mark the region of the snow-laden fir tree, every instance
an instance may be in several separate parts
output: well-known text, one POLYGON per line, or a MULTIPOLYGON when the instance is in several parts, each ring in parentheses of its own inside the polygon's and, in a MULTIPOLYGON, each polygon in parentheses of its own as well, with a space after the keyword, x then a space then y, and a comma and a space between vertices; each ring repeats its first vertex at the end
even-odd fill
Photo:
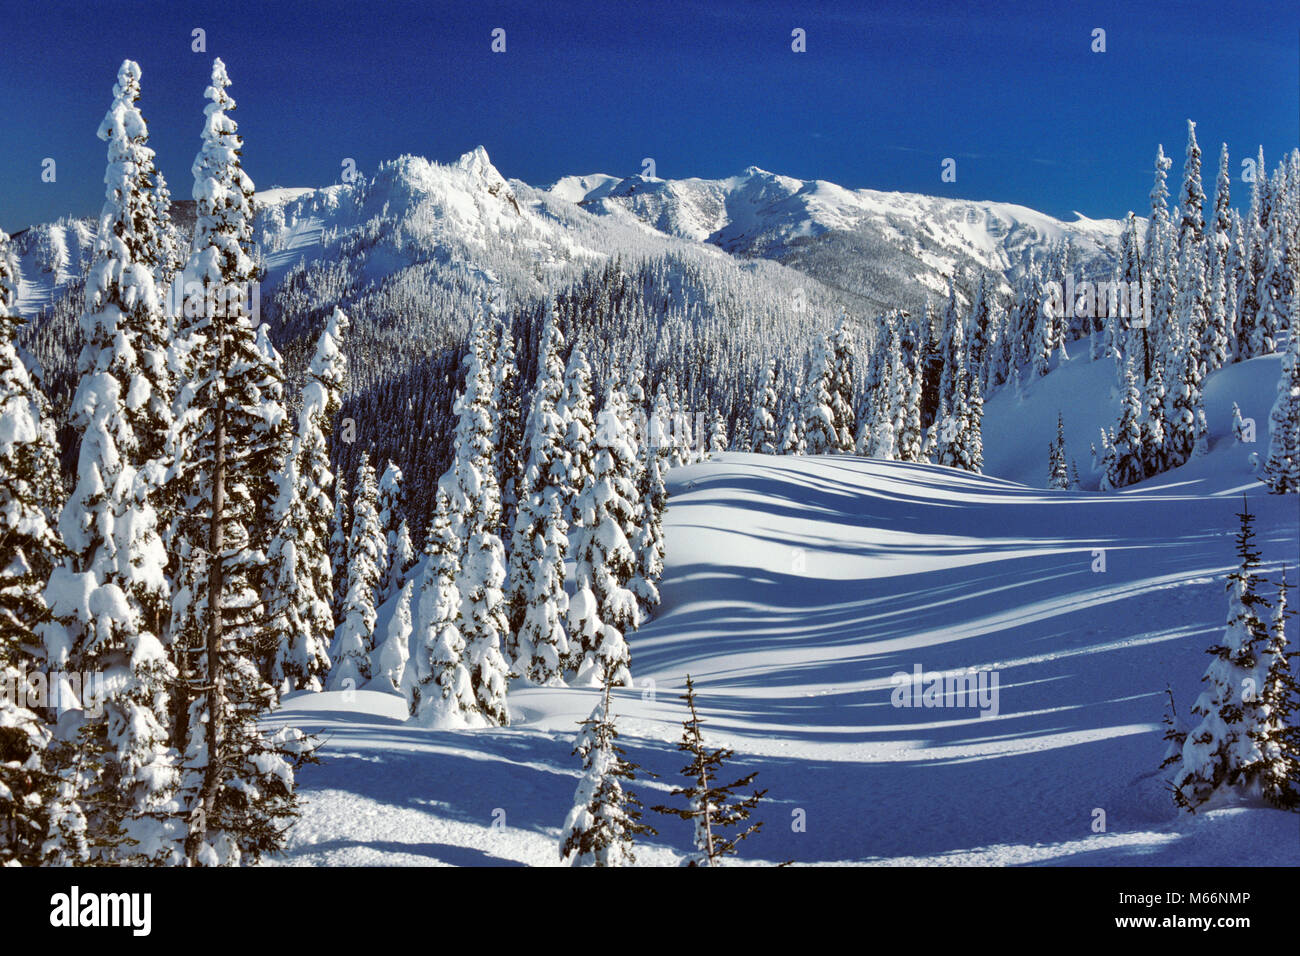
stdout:
POLYGON ((1125 385, 1121 399, 1120 414, 1116 425, 1109 435, 1104 435, 1103 445, 1109 451, 1101 480, 1101 490, 1110 490, 1128 486, 1146 477, 1143 464, 1142 404, 1130 361, 1125 370, 1125 385))
POLYGON ((1151 210, 1142 250, 1143 254, 1142 265, 1143 279, 1150 281, 1152 289, 1152 314, 1146 317, 1148 324, 1146 328, 1153 350, 1164 347, 1160 335, 1167 325, 1169 314, 1172 310, 1172 286, 1170 245, 1177 237, 1173 236, 1168 206, 1167 174, 1173 162, 1164 155, 1162 143, 1157 148, 1154 170, 1153 187, 1150 194, 1151 210))
POLYGON ((269 557, 278 585, 272 590, 277 602, 270 609, 276 651, 271 674, 272 684, 286 691, 295 689, 320 690, 330 666, 327 650, 336 628, 332 607, 334 585, 330 543, 338 510, 332 500, 334 477, 330 469, 329 444, 333 420, 340 408, 347 364, 340 343, 348 323, 346 315, 336 306, 321 333, 308 369, 296 429, 276 505, 276 528, 269 557))
POLYGON ((754 453, 773 455, 777 453, 778 436, 777 429, 778 398, 775 386, 775 359, 771 359, 765 364, 754 402, 750 449, 754 453))
MULTIPOLYGON (((37 865, 46 861, 44 846, 61 788, 55 755, 49 752, 53 736, 41 715, 28 708, 24 700, 9 697, 37 662, 33 652, 41 645, 35 629, 49 617, 42 589, 63 548, 54 526, 61 505, 53 479, 59 474, 56 440, 46 401, 13 344, 21 321, 14 313, 17 296, 17 264, 10 250, 8 236, 0 231, 0 865, 37 865)), ((57 841, 72 848, 74 857, 84 855, 84 844, 70 832, 57 841)), ((78 833, 84 833, 84 820, 75 806, 64 809, 76 812, 78 833)))
POLYGON ((187 708, 178 709, 177 738, 184 742, 183 805, 188 826, 183 852, 190 865, 236 865, 282 849, 296 807, 294 768, 311 757, 309 741, 290 727, 272 733, 258 724, 275 698, 256 661, 258 635, 266 615, 260 592, 268 564, 257 543, 267 539, 261 494, 284 467, 276 458, 284 413, 268 396, 276 391, 275 373, 259 346, 248 306, 256 269, 252 256, 252 183, 240 166, 241 141, 229 112, 234 108, 224 63, 218 58, 213 65, 201 147, 194 163, 195 228, 191 254, 184 271, 185 314, 178 324, 180 366, 185 376, 178 394, 172 443, 178 510, 170 541, 181 571, 172 606, 172 627, 181 657, 187 708))
POLYGON ((607 408, 598 414, 592 475, 579 498, 582 525, 575 551, 575 592, 569 607, 570 670, 576 683, 597 687, 608 678, 617 686, 631 686, 630 657, 625 635, 639 626, 640 612, 635 594, 627 587, 636 572, 636 557, 623 529, 634 517, 636 488, 627 477, 634 455, 622 422, 607 408))
POLYGON ((580 526, 581 517, 577 502, 578 495, 585 486, 591 474, 592 444, 595 434, 595 423, 592 394, 591 369, 581 348, 574 344, 565 373, 563 396, 557 410, 566 425, 566 447, 567 473, 564 496, 570 504, 570 513, 567 517, 571 526, 580 526))
POLYGON ((1159 474, 1167 468, 1166 431, 1165 405, 1167 396, 1164 381, 1164 361, 1154 361, 1151 365, 1150 375, 1147 380, 1138 421, 1140 446, 1137 455, 1138 464, 1144 477, 1159 474))
POLYGON ((347 551, 350 534, 350 521, 351 515, 349 489, 345 474, 341 472, 336 477, 334 496, 335 509, 331 526, 330 548, 333 589, 331 606, 336 622, 342 615, 342 608, 347 589, 347 551))
POLYGON ((519 487, 526 464, 526 448, 524 442, 525 421, 521 406, 521 384, 514 337, 509 324, 498 319, 495 363, 492 371, 495 426, 492 443, 496 449, 495 469, 501 491, 501 526, 496 530, 505 546, 511 544, 516 512, 521 499, 519 487))
MULTIPOLYGON (((540 542, 558 537, 555 529, 542 526, 551 519, 550 497, 557 500, 565 529, 573 506, 568 498, 567 427, 559 409, 564 395, 563 339, 554 313, 550 313, 543 327, 539 345, 537 374, 525 426, 525 464, 517 485, 518 507, 512 535, 507 589, 511 635, 509 654, 516 662, 515 671, 528 672, 532 649, 520 649, 518 638, 527 615, 539 596, 537 581, 557 572, 547 555, 549 546, 540 542)), ((563 559, 567 546, 563 528, 558 533, 561 544, 557 578, 552 583, 553 591, 547 600, 564 603, 563 559)))
POLYGON ((479 712, 490 726, 509 726, 509 715, 506 701, 509 668, 501 650, 508 633, 503 587, 505 576, 504 551, 496 534, 480 531, 471 537, 463 559, 458 584, 461 600, 460 612, 461 630, 465 639, 464 659, 479 712))
POLYGON ((902 429, 897 440, 899 460, 910 462, 919 462, 924 460, 922 449, 924 434, 922 427, 923 369, 919 366, 909 371, 902 429))
POLYGON ((1284 567, 1274 605, 1268 640, 1261 663, 1264 681, 1260 691, 1261 721, 1252 734, 1259 751, 1258 762, 1246 768, 1244 775, 1257 779, 1264 799, 1274 807, 1293 810, 1300 806, 1300 719, 1300 685, 1297 681, 1292 661, 1300 652, 1291 650, 1286 631, 1286 621, 1295 614, 1288 609, 1286 572, 1284 567))
POLYGON ((493 443, 497 430, 496 414, 493 405, 495 387, 492 376, 495 347, 494 317, 480 313, 471 327, 469 346, 464 359, 464 390, 452 409, 457 419, 453 442, 453 463, 440 479, 440 485, 446 489, 450 500, 453 529, 465 550, 474 535, 484 531, 495 536, 501 516, 501 496, 496 466, 497 454, 493 443))
POLYGON ((444 490, 437 491, 435 512, 425 538, 423 575, 420 586, 416 629, 412 635, 407 673, 411 694, 409 698, 412 722, 430 728, 454 728, 482 724, 464 657, 465 643, 458 625, 461 601, 457 585, 460 567, 460 544, 452 528, 449 499, 444 490))
POLYGON ((710 454, 720 453, 726 451, 730 440, 728 436, 726 423, 722 416, 720 411, 715 410, 708 441, 708 450, 710 454))
MULTIPOLYGON (((127 59, 120 67, 113 102, 98 131, 98 138, 108 143, 108 167, 105 175, 106 199, 98 224, 95 261, 87 277, 86 294, 88 311, 102 315, 101 322, 120 333, 125 341, 118 347, 121 356, 114 372, 122 378, 126 418, 134 445, 119 449, 136 468, 164 457, 171 422, 174 387, 167 361, 168 340, 171 332, 165 310, 165 291, 156 278, 171 268, 175 253, 167 248, 169 224, 159 222, 159 201, 155 192, 153 150, 148 147, 148 130, 138 107, 141 71, 136 63, 127 59)), ((163 476, 150 468, 149 480, 160 482, 163 476)))
POLYGON ((410 639, 413 632, 412 603, 415 581, 406 581, 396 596, 386 632, 378 643, 372 655, 372 681, 383 689, 401 692, 410 652, 410 639))
POLYGON ((791 400, 787 408, 779 449, 779 453, 783 455, 805 455, 807 451, 801 428, 800 411, 802 407, 801 389, 797 386, 793 392, 791 400))
MULTIPOLYGON (((1170 375, 1169 390, 1165 404, 1166 412, 1165 457, 1169 467, 1177 467, 1192 459, 1200 432, 1198 416, 1203 414, 1202 379, 1195 340, 1175 329, 1172 334, 1175 344, 1166 354, 1164 365, 1170 375)), ((1188 262, 1189 272, 1199 273, 1199 261, 1192 259, 1188 262)))
POLYGON ((266 614, 258 639, 258 661, 265 678, 275 687, 270 675, 279 647, 279 636, 268 626, 271 607, 285 604, 279 570, 270 558, 281 524, 279 511, 284 475, 288 468, 296 430, 285 401, 285 375, 282 357, 271 341, 267 325, 253 316, 256 327, 256 354, 259 365, 256 370, 250 370, 250 377, 257 382, 261 397, 263 421, 258 426, 258 467, 241 476, 252 494, 254 505, 254 517, 250 524, 250 550, 264 556, 262 597, 266 614))
POLYGON ((574 805, 568 814, 561 830, 558 853, 566 865, 577 867, 635 866, 634 843, 638 836, 657 833, 650 825, 641 822, 642 806, 634 794, 624 788, 623 781, 634 780, 639 767, 627 759, 625 750, 616 743, 618 735, 610 705, 611 682, 605 681, 600 699, 588 719, 582 722, 573 753, 581 757, 584 771, 574 796, 574 805))
POLYGON ((983 404, 977 377, 969 373, 967 351, 963 348, 955 354, 952 378, 953 395, 951 404, 936 425, 938 430, 935 448, 935 462, 939 464, 979 473, 982 466, 982 416, 983 404))
POLYGON ((502 652, 510 633, 503 587, 506 575, 504 549, 495 531, 500 525, 501 507, 493 441, 496 430, 493 402, 494 384, 492 379, 494 318, 480 313, 471 330, 469 349, 465 358, 465 388, 454 408, 458 418, 454 435, 454 461, 439 483, 448 495, 453 532, 462 545, 460 575, 457 581, 460 598, 460 630, 465 642, 464 660, 480 713, 490 725, 505 726, 509 721, 505 699, 509 669, 502 652))
MULTIPOLYGON (((602 411, 611 413, 606 417, 597 416, 597 433, 592 456, 599 454, 599 449, 606 448, 611 451, 612 470, 608 473, 612 486, 619 490, 630 504, 630 508, 617 510, 616 515, 624 536, 629 543, 634 541, 640 526, 641 501, 637 492, 643 469, 643 464, 638 452, 643 436, 633 411, 624 372, 621 366, 616 366, 611 377, 602 411), (615 421, 619 427, 618 435, 601 434, 601 427, 610 428, 615 421)), ((715 420, 711 434, 715 434, 719 423, 715 420)), ((596 471, 596 463, 593 457, 592 471, 596 471)), ((725 424, 722 438, 725 448, 725 424)), ((714 439, 710 438, 709 449, 714 439)))
POLYGON ((651 808, 657 812, 676 816, 692 823, 694 831, 694 852, 683 861, 686 866, 720 866, 726 856, 735 854, 738 843, 757 832, 763 824, 758 821, 733 834, 728 832, 747 824, 751 814, 767 790, 754 791, 749 797, 736 797, 736 791, 750 788, 758 772, 753 772, 728 784, 718 782, 725 764, 735 753, 727 747, 715 750, 706 747, 702 733, 702 722, 698 714, 692 677, 686 676, 686 693, 680 696, 687 704, 689 715, 683 723, 683 735, 677 746, 678 750, 689 755, 689 763, 680 771, 688 780, 686 785, 672 790, 671 795, 685 797, 686 808, 659 806, 651 808))
POLYGON ((1044 296, 1041 300, 1037 311, 1032 342, 1032 362, 1034 374, 1039 377, 1046 375, 1051 369, 1054 354, 1061 343, 1058 339, 1059 324, 1061 308, 1054 301, 1052 297, 1044 296))
POLYGON ((1282 360, 1276 399, 1270 414, 1269 425, 1269 451, 1260 477, 1271 493, 1286 494, 1300 491, 1300 327, 1290 331, 1288 345, 1282 360))
POLYGON ((846 315, 841 317, 830 339, 832 354, 833 377, 830 384, 831 410, 835 436, 834 451, 841 453, 853 453, 857 428, 854 408, 856 343, 846 315))
POLYGON ((131 60, 120 68, 112 104, 98 133, 109 144, 105 202, 99 222, 93 262, 87 277, 80 378, 69 412, 80 438, 77 483, 58 525, 68 559, 52 572, 45 596, 54 618, 41 627, 48 666, 53 670, 103 674, 103 698, 60 702, 60 709, 80 709, 84 717, 77 732, 75 764, 68 770, 76 779, 95 862, 171 861, 177 832, 167 819, 179 780, 176 753, 168 741, 168 702, 177 674, 164 642, 170 587, 166 574, 167 555, 159 532, 157 506, 163 471, 161 457, 171 421, 163 304, 154 280, 158 238, 147 175, 151 160, 145 125, 137 107, 140 70, 131 60))
POLYGON ((1256 317, 1250 332, 1250 352, 1253 357, 1275 352, 1280 339, 1279 333, 1287 327, 1288 321, 1290 273, 1288 266, 1288 227, 1280 209, 1276 208, 1265 234, 1262 256, 1264 267, 1255 295, 1258 305, 1256 317))
POLYGON ((158 239, 156 247, 156 262, 154 268, 155 281, 161 295, 166 299, 173 280, 184 266, 186 258, 182 243, 170 214, 171 204, 170 190, 162 173, 154 167, 149 175, 152 184, 150 202, 155 220, 158 239))
POLYGON ((1241 232, 1242 254, 1240 258, 1241 270, 1238 280, 1238 331, 1237 354, 1239 361, 1259 355, 1265 344, 1265 331, 1258 327, 1263 303, 1259 297, 1264 285, 1264 276, 1269 263, 1268 231, 1270 227, 1269 214, 1269 186, 1264 164, 1264 154, 1261 146, 1258 154, 1255 180, 1252 186, 1250 205, 1241 232))
POLYGON ((969 362, 970 368, 977 373, 985 368, 988 363, 993 343, 992 312, 990 305, 991 291, 987 287, 987 276, 981 272, 970 312, 967 321, 969 362))
POLYGON ((825 335, 818 339, 813 351, 809 374, 803 390, 802 406, 800 412, 800 430, 807 453, 814 455, 835 453, 840 450, 840 437, 836 424, 836 414, 834 406, 837 394, 836 385, 835 351, 833 346, 825 335))
POLYGON ((964 366, 967 351, 965 341, 965 328, 959 310, 955 287, 951 275, 948 279, 948 298, 941 322, 938 348, 941 371, 940 375, 935 422, 939 422, 952 414, 952 410, 958 399, 957 377, 960 367, 964 366))
POLYGON ((1200 344, 1200 361, 1206 374, 1216 371, 1227 363, 1231 348, 1232 333, 1229 328, 1230 317, 1228 304, 1231 267, 1230 260, 1232 223, 1230 201, 1230 181, 1227 145, 1222 145, 1214 205, 1214 213, 1208 224, 1206 251, 1208 259, 1208 313, 1200 344))
POLYGON ((382 604, 399 591, 406 580, 415 559, 405 515, 405 503, 402 471, 390 459, 379 481, 377 505, 379 523, 385 539, 385 545, 380 564, 381 583, 375 603, 382 604))
POLYGON ((664 568, 665 542, 662 521, 668 498, 664 477, 667 470, 668 450, 664 445, 654 444, 652 440, 644 445, 644 466, 641 470, 637 491, 640 501, 639 514, 640 524, 631 542, 636 560, 636 571, 628 586, 638 600, 642 620, 648 620, 658 609, 661 599, 658 585, 664 568))
POLYGON ((1180 766, 1173 779, 1174 801, 1179 807, 1192 811, 1215 796, 1258 795, 1261 786, 1262 756, 1257 739, 1268 723, 1261 691, 1266 684, 1261 661, 1269 635, 1262 614, 1269 604, 1256 592, 1260 556, 1253 543, 1253 518, 1244 499, 1236 541, 1239 565, 1227 578, 1228 607, 1227 624, 1220 642, 1207 649, 1212 659, 1201 682, 1206 686, 1190 710, 1200 722, 1186 734, 1180 766))
POLYGON ((1189 119, 1187 123, 1188 134, 1184 170, 1184 175, 1179 204, 1180 219, 1178 230, 1181 245, 1190 242, 1200 243, 1205 235, 1204 207, 1206 198, 1203 190, 1201 174, 1201 151, 1195 135, 1195 122, 1189 119))
POLYGON ((971 375, 969 383, 967 423, 964 439, 964 468, 977 474, 981 473, 984 461, 983 454, 982 424, 983 420, 983 403, 982 387, 978 377, 971 375))
POLYGON ((332 664, 327 685, 330 690, 357 689, 371 678, 370 653, 374 645, 378 594, 383 556, 387 546, 378 513, 378 493, 375 472, 367 453, 362 453, 355 478, 352 528, 348 549, 348 585, 342 613, 329 654, 332 664))
POLYGON ((559 495, 552 488, 548 494, 531 494, 527 509, 519 513, 520 520, 528 520, 530 531, 520 539, 520 559, 516 565, 520 575, 520 592, 523 598, 523 616, 517 632, 515 665, 512 669, 533 683, 544 686, 563 686, 564 663, 571 651, 564 623, 569 606, 565 589, 565 557, 568 545, 564 508, 559 495))
POLYGON ((880 358, 881 368, 873 402, 874 410, 870 456, 883 460, 902 459, 901 440, 904 436, 910 378, 906 367, 896 323, 889 322, 886 330, 884 351, 880 358))
POLYGON ((1049 448, 1048 486, 1054 489, 1063 490, 1070 487, 1070 481, 1066 457, 1063 418, 1058 411, 1058 426, 1056 435, 1049 448))

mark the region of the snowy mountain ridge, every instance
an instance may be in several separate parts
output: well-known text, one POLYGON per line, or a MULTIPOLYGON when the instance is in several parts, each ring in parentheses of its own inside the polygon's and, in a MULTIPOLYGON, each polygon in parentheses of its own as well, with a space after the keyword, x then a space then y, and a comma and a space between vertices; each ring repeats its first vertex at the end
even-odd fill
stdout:
POLYGON ((1092 220, 1082 216, 1068 223, 1017 204, 960 200, 918 194, 847 188, 822 180, 800 180, 751 166, 736 176, 716 180, 696 179, 666 180, 636 175, 623 179, 601 174, 562 178, 547 190, 599 215, 628 214, 666 233, 711 243, 737 255, 783 259, 794 252, 802 242, 838 232, 874 234, 899 245, 935 269, 945 270, 966 256, 985 268, 1004 273, 1024 265, 1026 254, 1045 243, 1069 238, 1089 259, 1114 247, 1124 226, 1122 220, 1092 220))
MULTIPOLYGON (((785 264, 833 290, 850 295, 870 309, 916 308, 925 295, 944 294, 947 275, 988 270, 1010 278, 1049 243, 1069 239, 1085 261, 1111 259, 1122 222, 1082 218, 1070 224, 1023 206, 843 187, 821 180, 804 181, 751 167, 730 178, 671 180, 598 174, 565 177, 543 188, 503 176, 480 145, 447 165, 409 154, 384 163, 357 181, 316 188, 273 188, 256 193, 256 239, 265 257, 272 285, 294 263, 354 255, 382 243, 388 254, 369 257, 364 278, 378 282, 415 263, 435 261, 479 281, 504 280, 487 261, 505 255, 535 282, 524 282, 529 293, 544 292, 582 268, 616 254, 631 259, 689 250, 720 262, 715 249, 741 260, 767 259, 785 264)), ((51 303, 83 269, 93 248, 95 221, 67 219, 31 227, 14 237, 20 260, 20 311, 30 316, 51 303)), ((188 202, 177 202, 173 214, 182 227, 188 219, 188 202)))

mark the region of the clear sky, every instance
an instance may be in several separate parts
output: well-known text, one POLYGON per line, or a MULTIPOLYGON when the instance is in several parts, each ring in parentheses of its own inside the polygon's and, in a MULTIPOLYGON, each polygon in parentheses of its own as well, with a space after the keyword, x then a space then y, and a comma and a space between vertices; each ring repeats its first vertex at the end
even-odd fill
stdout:
POLYGON ((211 58, 226 60, 245 144, 245 167, 260 188, 337 183, 344 159, 352 158, 363 173, 406 151, 446 162, 482 143, 500 172, 539 185, 576 173, 634 174, 650 156, 660 177, 721 177, 754 165, 779 173, 865 187, 1018 202, 1060 216, 1112 217, 1145 207, 1157 141, 1174 160, 1173 192, 1184 155, 1186 118, 1196 119, 1211 192, 1220 141, 1228 141, 1241 197, 1239 160, 1262 144, 1270 165, 1300 140, 1300 4, 1293 2, 933 2, 910 0, 802 4, 749 0, 701 2, 398 2, 167 2, 35 3, 0 0, 0 222, 8 232, 67 213, 96 213, 101 203, 105 149, 95 136, 121 59, 135 58, 144 70, 142 106, 162 168, 177 198, 188 198, 211 58), (939 179, 944 157, 957 159, 957 182, 939 179), (491 52, 493 28, 506 30, 506 53, 491 52), (1105 29, 1106 53, 1091 52, 1093 28, 1105 29), (193 29, 206 30, 206 53, 191 52, 193 29), (42 160, 56 160, 56 182, 41 182, 42 160), (791 51, 793 29, 806 30, 806 53, 791 51))

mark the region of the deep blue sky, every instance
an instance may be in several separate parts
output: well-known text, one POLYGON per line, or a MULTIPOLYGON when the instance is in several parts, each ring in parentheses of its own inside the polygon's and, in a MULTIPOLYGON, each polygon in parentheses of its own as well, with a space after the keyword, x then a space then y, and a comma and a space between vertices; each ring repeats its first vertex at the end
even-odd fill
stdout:
POLYGON ((161 166, 178 198, 188 198, 211 57, 222 56, 232 77, 247 169, 259 187, 335 183, 347 156, 364 172, 406 151, 446 162, 482 143, 502 174, 542 185, 568 173, 639 173, 642 157, 653 157, 662 178, 729 176, 749 166, 846 185, 1018 202, 1058 215, 1118 216, 1145 207, 1155 143, 1163 142, 1180 175, 1187 117, 1197 120, 1210 193, 1220 141, 1229 142, 1240 197, 1239 160, 1263 144, 1270 165, 1300 138, 1300 3, 1178 3, 996 2, 926 3, 919 0, 808 4, 729 0, 705 3, 613 2, 330 2, 285 4, 152 2, 22 3, 0 0, 0 226, 10 232, 64 213, 96 213, 102 200, 103 146, 95 137, 121 59, 135 58, 143 67, 143 108, 161 166), (957 183, 940 182, 940 162, 957 158, 957 183), (494 27, 507 30, 507 53, 489 52, 494 27), (44 157, 57 159, 57 183, 39 181, 44 157), (1106 29, 1107 53, 1090 52, 1092 28, 1106 29), (190 52, 194 27, 207 30, 207 53, 190 52), (807 53, 790 51, 795 26, 807 30, 807 53))

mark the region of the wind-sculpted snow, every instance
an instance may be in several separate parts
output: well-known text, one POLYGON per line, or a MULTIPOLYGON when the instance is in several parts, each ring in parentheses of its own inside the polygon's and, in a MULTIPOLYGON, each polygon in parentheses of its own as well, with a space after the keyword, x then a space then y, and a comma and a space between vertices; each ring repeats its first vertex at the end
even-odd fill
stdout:
MULTIPOLYGON (((759 771, 764 829, 742 847, 742 862, 969 864, 1300 864, 1293 816, 1256 806, 1177 814, 1157 768, 1165 750, 1160 724, 1167 681, 1185 713, 1224 618, 1223 580, 1232 565, 1238 474, 1204 469, 1193 488, 1126 489, 1125 495, 1048 491, 942 468, 841 457, 805 458, 726 454, 671 472, 663 603, 657 618, 629 637, 636 689, 616 691, 613 708, 631 757, 661 778, 632 785, 647 804, 663 802, 682 761, 675 749, 685 675, 695 679, 709 742, 735 748, 737 772, 759 771), (906 706, 917 669, 923 677, 967 675, 971 694, 950 681, 947 707, 906 706)), ((434 732, 407 725, 401 698, 368 690, 290 697, 282 717, 325 735, 324 763, 301 774, 306 809, 293 838, 288 864, 555 864, 557 832, 569 807, 581 763, 570 755, 574 731, 593 705, 592 691, 515 684, 509 730, 434 732)), ((1295 503, 1246 480, 1267 575, 1297 563, 1295 503)), ((637 850, 643 864, 674 863, 688 848, 688 828, 661 817, 658 836, 637 850)))

